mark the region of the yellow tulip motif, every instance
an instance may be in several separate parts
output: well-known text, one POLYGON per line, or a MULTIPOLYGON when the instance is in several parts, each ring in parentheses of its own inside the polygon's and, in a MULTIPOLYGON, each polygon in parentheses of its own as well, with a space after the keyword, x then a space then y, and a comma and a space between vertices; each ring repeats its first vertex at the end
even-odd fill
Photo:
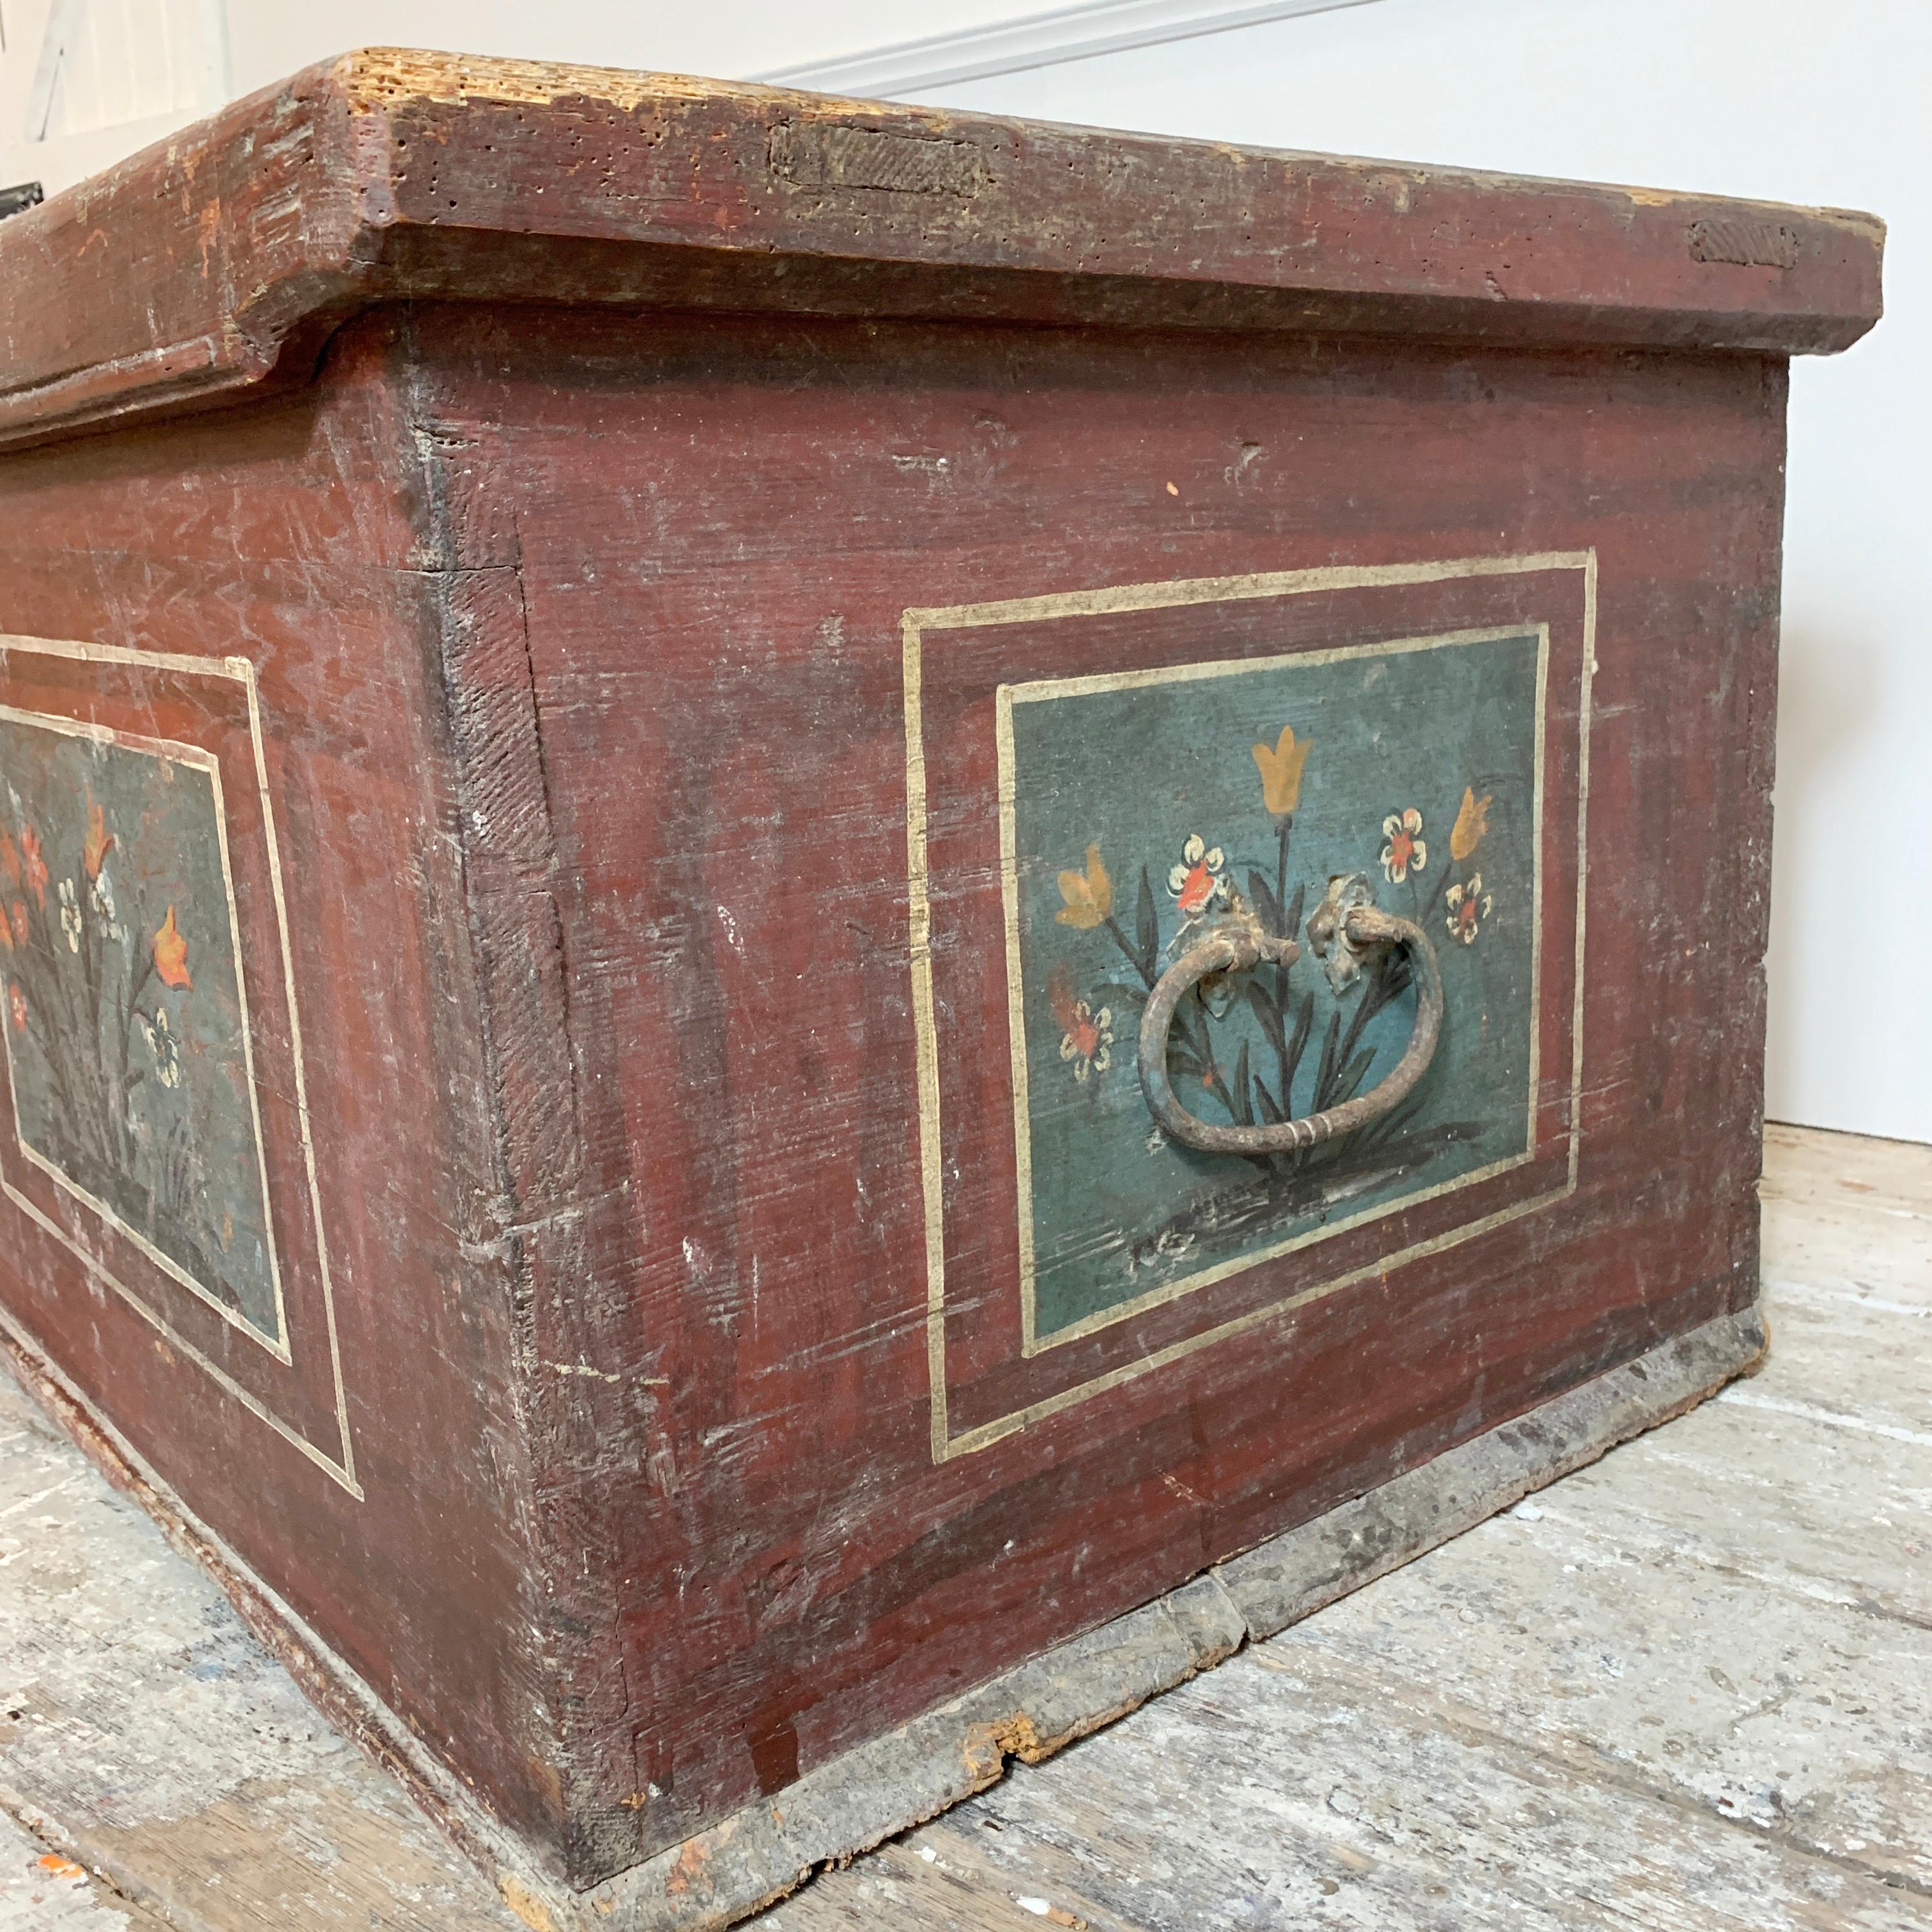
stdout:
POLYGON ((1058 875, 1058 888, 1065 904, 1056 914, 1058 923, 1083 931, 1099 927, 1111 914, 1113 903, 1112 882, 1096 844, 1088 845, 1084 872, 1062 871, 1058 875))
POLYGON ((1304 767, 1312 741, 1305 739, 1298 741, 1292 726, 1284 726, 1274 748, 1259 742, 1252 746, 1252 755, 1262 778, 1265 806, 1269 812, 1279 818, 1292 814, 1297 808, 1304 767))
POLYGON ((1450 847, 1453 860, 1460 864, 1473 855, 1486 833, 1486 814, 1492 800, 1492 795, 1486 795, 1479 800, 1474 797, 1472 788, 1466 787, 1450 836, 1450 847))
POLYGON ((188 964, 189 942, 177 926, 176 906, 170 904, 164 922, 152 938, 152 954, 155 971, 165 985, 173 989, 191 989, 193 982, 188 964))

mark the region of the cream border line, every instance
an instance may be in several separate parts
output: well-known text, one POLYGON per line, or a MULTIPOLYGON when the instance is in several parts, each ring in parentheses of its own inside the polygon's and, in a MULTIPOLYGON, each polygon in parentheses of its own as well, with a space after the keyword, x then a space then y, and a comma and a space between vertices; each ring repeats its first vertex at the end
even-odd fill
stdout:
POLYGON ((136 1246, 154 1265, 206 1301, 240 1332, 285 1364, 291 1364, 289 1331, 254 1064, 251 1030, 223 788, 218 759, 198 747, 114 730, 108 728, 0 704, 0 721, 124 748, 200 771, 209 782, 215 817, 237 989, 242 1045, 276 1319, 275 1334, 272 1337, 233 1309, 74 1180, 27 1138, 20 1116, 10 1039, 7 1040, 5 1058, 15 1137, 26 1159, 136 1246))
POLYGON ((359 1501, 364 1495, 356 1475, 316 1156, 313 1143, 287 910, 254 667, 246 657, 217 658, 160 652, 110 645, 0 634, 0 661, 14 652, 88 662, 118 664, 221 680, 241 686, 245 695, 284 973, 298 1120, 308 1184, 327 1330, 341 1455, 338 1460, 297 1431, 174 1329, 163 1317, 0 1175, 1 1192, 46 1232, 76 1253, 86 1269, 128 1303, 178 1352, 203 1370, 218 1385, 359 1501))
POLYGON ((1208 661, 1138 671, 1036 681, 996 688, 996 745, 1010 1045, 1014 1090, 1022 1357, 1030 1358, 1260 1264, 1420 1204, 1495 1178, 1534 1160, 1540 1085, 1542 880, 1540 836, 1543 814, 1549 626, 1522 623, 1254 658, 1208 661), (1532 637, 1537 640, 1532 800, 1533 869, 1527 1101, 1525 1149, 1448 1180, 1227 1260, 1108 1307, 1041 1337, 1038 1330, 1030 1175, 1030 1071, 1027 1065, 1018 914, 1016 758, 1011 718, 1014 705, 1175 683, 1196 682, 1289 667, 1298 668, 1532 637))
POLYGON ((936 1462, 980 1450, 1048 1416, 1365 1278, 1474 1238, 1574 1193, 1579 1172, 1591 682, 1595 668, 1597 555, 1594 548, 1376 566, 1343 566, 1129 585, 957 606, 906 608, 901 620, 906 746, 908 934, 927 1270, 927 1350, 931 1406, 931 1448, 936 1462), (931 937, 926 785, 921 686, 922 640, 925 632, 1339 590, 1536 574, 1570 568, 1582 573, 1584 595, 1582 668, 1580 681, 1577 916, 1568 1173, 1566 1184, 1292 1297, 1210 1328, 957 1436, 950 1434, 945 1358, 944 1181, 931 937))

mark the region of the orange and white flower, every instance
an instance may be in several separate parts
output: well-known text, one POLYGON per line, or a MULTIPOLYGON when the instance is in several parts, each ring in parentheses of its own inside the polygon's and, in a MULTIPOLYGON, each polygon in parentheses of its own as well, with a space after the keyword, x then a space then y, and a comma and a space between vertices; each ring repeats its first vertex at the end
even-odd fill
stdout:
POLYGON ((1092 1071, 1106 1072, 1110 1064, 1113 1036, 1111 1010, 1104 1006, 1095 1010, 1083 1000, 1076 1002, 1072 1026, 1062 1036, 1059 1051, 1061 1059, 1071 1064, 1076 1081, 1084 1082, 1092 1071))
POLYGON ((1166 885, 1184 920, 1192 920, 1228 898, 1230 886, 1222 874, 1226 855, 1220 847, 1209 848, 1198 835, 1190 835, 1184 844, 1181 860, 1170 869, 1166 885))
POLYGON ((1447 913, 1446 926, 1451 935, 1466 945, 1474 943, 1481 922, 1490 915, 1493 896, 1484 891, 1480 874, 1472 874, 1467 881, 1453 884, 1444 895, 1447 913))
POLYGON ((1412 869, 1419 873, 1426 866, 1426 847, 1421 836, 1424 821, 1420 811, 1412 806, 1385 818, 1382 827, 1386 842, 1379 857, 1386 878, 1395 884, 1404 882, 1412 869))
POLYGON ((1048 984, 1048 1000, 1054 1016, 1063 1030, 1059 1057, 1071 1065, 1076 1080, 1084 1083, 1093 1072, 1105 1072, 1110 1064, 1113 1037, 1112 1010, 1105 1006, 1096 1009, 1076 994, 1070 975, 1064 964, 1055 970, 1048 984))
POLYGON ((24 826, 20 839, 20 868, 24 884, 32 892, 41 910, 46 908, 46 887, 50 878, 38 836, 33 826, 24 826))

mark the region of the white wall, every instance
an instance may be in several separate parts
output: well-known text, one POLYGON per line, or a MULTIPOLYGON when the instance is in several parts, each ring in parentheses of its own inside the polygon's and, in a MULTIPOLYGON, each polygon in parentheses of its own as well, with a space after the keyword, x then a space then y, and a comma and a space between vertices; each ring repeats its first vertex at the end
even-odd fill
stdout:
POLYGON ((974 109, 1231 140, 1869 208, 1889 220, 1886 320, 1846 356, 1793 364, 1772 952, 1768 1111, 1777 1119, 1932 1142, 1932 7, 1914 0, 1380 0, 1378 3, 943 89, 933 97, 974 109))
MULTIPOLYGON (((1768 1109, 1774 1118, 1932 1142, 1932 4, 1917 0, 1373 0, 1373 3, 915 92, 965 107, 1216 138, 1868 208, 1891 220, 1887 321, 1847 356, 1794 367, 1772 950, 1768 1109)), ((819 60, 830 79, 866 50, 1042 10, 1045 0, 839 0, 814 10, 732 0, 705 9, 596 0, 549 10, 502 0, 343 0, 312 15, 281 0, 2 0, 9 44, 0 56, 0 184, 36 174, 55 188, 193 111, 25 148, 8 109, 29 92, 22 63, 50 5, 174 20, 178 74, 218 60, 221 92, 242 92, 348 46, 380 41, 747 76, 819 60)), ((1113 0, 1076 10, 1086 24, 1199 12, 1202 0, 1113 0)), ((922 56, 901 70, 944 71, 946 61, 922 56)))
POLYGON ((837 0, 832 5, 807 9, 778 0, 730 0, 707 6, 652 0, 573 0, 569 6, 532 6, 526 0, 340 0, 312 8, 283 0, 0 0, 0 186, 38 178, 50 194, 219 105, 353 47, 379 44, 739 77, 802 61, 841 56, 916 34, 946 33, 1027 11, 1027 0, 922 0, 916 14, 896 0, 837 0), (48 124, 28 110, 51 24, 65 53, 57 92, 74 105, 48 124))
POLYGON ((38 180, 50 194, 204 114, 228 97, 224 0, 0 0, 0 188, 38 180))

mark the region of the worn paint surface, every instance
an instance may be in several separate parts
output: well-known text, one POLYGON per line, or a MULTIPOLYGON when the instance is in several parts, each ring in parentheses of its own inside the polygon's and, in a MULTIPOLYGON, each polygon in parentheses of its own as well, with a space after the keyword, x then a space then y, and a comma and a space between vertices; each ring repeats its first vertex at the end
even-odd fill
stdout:
MULTIPOLYGON (((1724 260, 1721 205, 1086 135, 722 89, 380 57, 316 71, 0 232, 0 703, 202 746, 221 767, 286 1316, 284 1360, 100 1222, 68 1216, 0 1142, 0 1300, 84 1418, 107 1414, 143 1480, 322 1695, 478 1843, 520 1842, 533 1896, 670 1859, 862 1747, 1126 1614, 1219 1564, 1751 1302, 1785 353, 1850 340, 1876 313, 1874 225, 1784 212, 1791 266, 1724 260), (1286 579, 1293 594, 1202 604, 1197 655, 1234 660, 1474 629, 1550 635, 1535 1150, 1523 1167, 1389 1214, 1029 1353, 1017 1293, 1014 1111, 1004 944, 950 917, 999 891, 997 688, 1070 670, 1012 623, 934 626, 910 675, 918 616, 1036 597, 1088 599, 1094 671, 1173 662, 1163 611, 1124 587, 1286 579), (914 806, 924 776, 931 877, 956 883, 920 904, 914 806)), ((1162 1656, 1191 1668, 1227 1634, 1215 1617, 1161 1627, 1162 1656)), ((1427 840, 1476 775, 1451 772, 1422 811, 1427 840)), ((1484 875, 1499 936, 1522 906, 1484 875)))
POLYGON ((10 918, 0 954, 7 1069, 19 1145, 96 1213, 124 1228, 162 1267, 274 1343, 284 1339, 279 1276, 267 1204, 266 1161, 256 1097, 217 761, 193 747, 85 735, 69 721, 0 714, 0 908, 10 918))
MULTIPOLYGON (((1002 687, 1000 798, 1012 800, 1006 940, 1021 1134, 1022 1298, 1043 1342, 1400 1199, 1529 1152, 1534 1126, 1534 993, 1543 640, 1522 633, 1455 641, 1400 640, 1294 657, 1002 687), (1252 908, 1267 931, 1300 938, 1330 877, 1352 872, 1376 875, 1378 903, 1423 922, 1444 958, 1450 1022, 1420 1091, 1385 1128, 1270 1162, 1198 1154, 1151 1131, 1136 1072, 1135 1030, 1150 987, 1179 951, 1214 920, 1252 908)), ((1401 1054, 1414 1024, 1415 994, 1400 960, 1387 960, 1338 993, 1309 950, 1296 965, 1224 976, 1186 1002, 1170 1062, 1202 1111, 1240 1125, 1316 1112, 1370 1089, 1401 1054)))
POLYGON ((86 423, 133 418, 306 380, 334 327, 370 304, 414 297, 554 299, 794 313, 1411 334, 1488 342, 1552 340, 1789 352, 1846 347, 1877 314, 1880 224, 1868 215, 1014 122, 662 75, 373 49, 303 72, 7 224, 0 256, 0 440, 31 440, 86 423), (500 246, 504 230, 546 237, 538 248, 500 246))
MULTIPOLYGON (((1932 1153, 1894 1144, 1774 1130, 1767 1156, 1766 1268, 1777 1350, 1754 1380, 1185 1685, 1036 1770, 1024 1768, 1051 1712, 983 1726, 986 1756, 1021 1758, 986 1795, 846 1870, 822 1874, 770 1922, 786 1932, 894 1924, 986 1932, 1044 1918, 1026 1899, 1111 1932, 1292 1919, 1339 1932, 1430 1921, 1561 1932, 1641 1924, 1660 1932, 1916 1932, 1924 1917, 1916 1880, 1932 1831, 1932 1769, 1923 1749, 1922 1627, 1932 1614, 1932 1435, 1915 1334, 1932 1316, 1932 1153)), ((194 1932, 316 1931, 352 1924, 372 1932, 496 1932, 518 1924, 356 1751, 313 1720, 293 1683, 262 1659, 204 1576, 166 1551, 142 1514, 102 1486, 32 1406, 0 1391, 0 1791, 41 1837, 22 1836, 15 1900, 37 1888, 39 1858, 80 1858, 112 1879, 74 1932, 117 1932, 139 1896, 194 1932)), ((69 1921, 16 1910, 23 1932, 69 1932, 69 1921)), ((88 1892, 74 1880, 40 1912, 88 1892)), ((708 1862, 690 1858, 686 1898, 708 1862)))

